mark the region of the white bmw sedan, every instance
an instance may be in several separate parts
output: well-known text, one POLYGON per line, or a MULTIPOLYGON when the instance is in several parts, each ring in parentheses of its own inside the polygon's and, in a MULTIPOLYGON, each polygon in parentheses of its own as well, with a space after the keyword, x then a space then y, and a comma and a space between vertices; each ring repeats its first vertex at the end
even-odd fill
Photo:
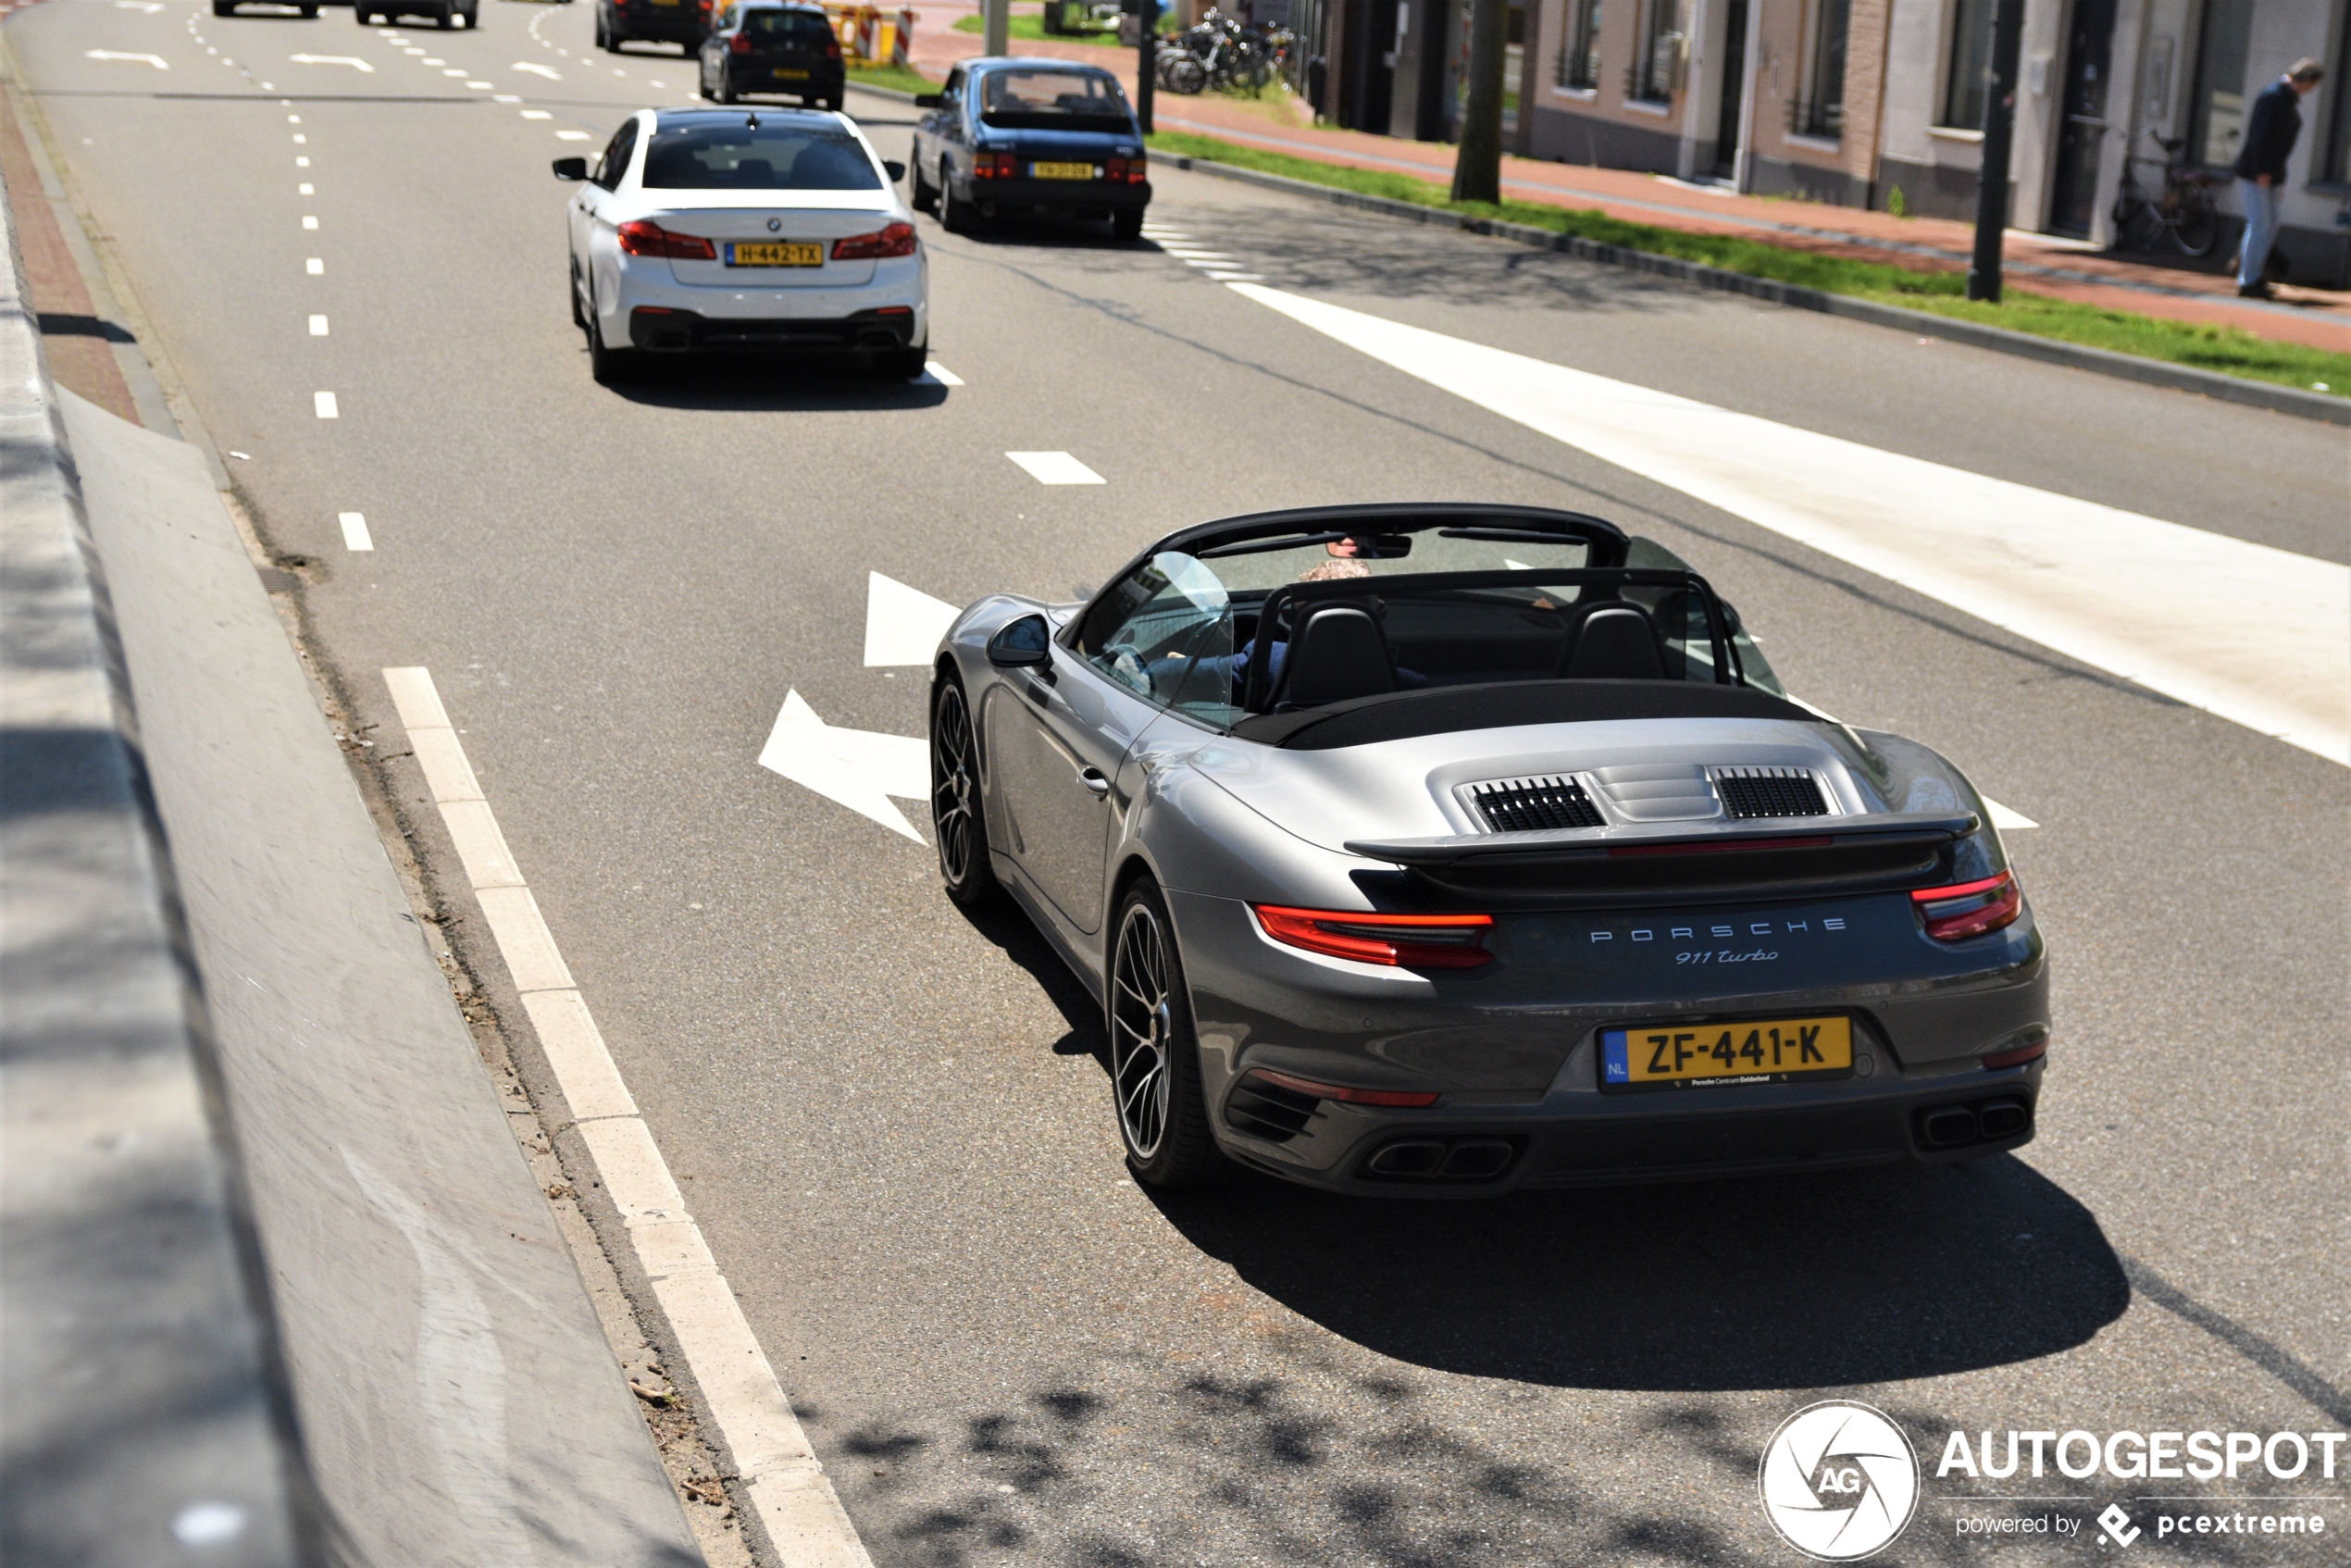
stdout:
POLYGON ((556 178, 581 184, 569 207, 570 285, 574 319, 585 331, 598 381, 624 376, 638 355, 734 351, 862 354, 884 376, 911 379, 924 373, 927 341, 927 263, 909 210, 893 189, 903 168, 883 161, 847 117, 827 111, 760 109, 641 110, 621 126, 593 167, 578 156, 554 160, 556 178))

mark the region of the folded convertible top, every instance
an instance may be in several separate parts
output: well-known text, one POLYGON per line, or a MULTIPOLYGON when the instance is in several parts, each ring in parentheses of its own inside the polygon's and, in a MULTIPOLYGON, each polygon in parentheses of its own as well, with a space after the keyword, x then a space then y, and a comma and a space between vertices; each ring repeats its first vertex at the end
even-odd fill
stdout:
POLYGON ((1299 711, 1249 716, 1232 728, 1237 738, 1293 750, 1322 750, 1478 729, 1544 724, 1673 718, 1760 718, 1819 724, 1821 716, 1754 688, 1674 680, 1559 679, 1424 688, 1299 711))

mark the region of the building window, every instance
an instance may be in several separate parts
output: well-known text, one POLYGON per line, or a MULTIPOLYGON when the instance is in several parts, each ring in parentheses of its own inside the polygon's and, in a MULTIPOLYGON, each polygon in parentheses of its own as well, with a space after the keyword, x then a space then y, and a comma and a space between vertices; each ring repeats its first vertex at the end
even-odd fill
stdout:
POLYGON ((1654 103, 1671 102, 1684 34, 1679 21, 1683 0, 1649 0, 1640 31, 1640 47, 1632 69, 1628 95, 1635 100, 1654 103))
POLYGON ((1958 0, 1953 8, 1948 47, 1948 66, 1937 125, 1947 128, 1978 130, 1983 124, 1996 0, 1958 0))
POLYGON ((1567 0, 1564 10, 1564 29, 1556 78, 1560 88, 1583 91, 1595 90, 1598 84, 1600 31, 1604 0, 1567 0))
POLYGON ((1805 97, 1793 106, 1790 128, 1797 134, 1834 139, 1841 136, 1844 110, 1843 100, 1850 18, 1850 0, 1818 0, 1805 80, 1805 97))
POLYGON ((2248 106, 2245 92, 2249 60, 2249 36, 2256 0, 2207 0, 2188 149, 2190 155, 2210 168, 2233 165, 2240 149, 2248 106))

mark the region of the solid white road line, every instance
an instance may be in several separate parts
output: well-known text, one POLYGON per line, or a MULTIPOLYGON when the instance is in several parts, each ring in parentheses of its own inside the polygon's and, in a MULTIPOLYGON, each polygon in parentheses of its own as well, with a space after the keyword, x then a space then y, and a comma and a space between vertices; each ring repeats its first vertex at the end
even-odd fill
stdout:
POLYGON ((363 514, 355 512, 343 512, 337 515, 347 550, 354 552, 371 552, 375 548, 363 514))
POLYGON ((958 607, 876 572, 869 572, 868 604, 863 659, 865 667, 929 666, 950 624, 961 613, 958 607))
POLYGON ((339 418, 339 410, 335 392, 327 391, 314 392, 314 405, 316 417, 321 419, 339 418))
POLYGON ((1211 271, 1205 274, 1212 281, 1224 282, 1256 282, 1263 280, 1262 275, 1239 272, 1211 271))
POLYGON ((169 65, 159 56, 150 54, 128 53, 96 49, 85 51, 85 57, 101 60, 148 64, 160 70, 169 70, 169 65))
POLYGON ((925 738, 896 736, 828 726, 792 688, 757 759, 759 765, 858 813, 919 844, 926 842, 890 798, 927 799, 930 789, 928 744, 925 738))
POLYGON ((965 384, 962 379, 935 360, 927 363, 926 369, 927 375, 939 385, 950 387, 959 387, 965 384))
POLYGON ((2339 763, 2351 764, 2351 567, 1896 454, 1552 364, 1259 285, 1236 283, 1235 291, 1361 352, 1506 417, 2091 666, 2339 763))
POLYGON ((311 314, 308 318, 308 326, 309 335, 324 337, 330 335, 329 319, 324 314, 311 314))
POLYGON ((322 275, 324 271, 323 258, 306 258, 305 265, 305 270, 308 275, 315 276, 322 275))
POLYGON ((616 1209, 738 1475, 778 1549, 795 1568, 871 1568, 870 1560, 806 1439, 772 1368, 712 1255, 526 884, 521 880, 427 668, 415 666, 382 670, 412 746, 467 870, 493 939, 508 966, 581 1138, 616 1209))
POLYGON ((1026 470, 1039 482, 1048 485, 1087 485, 1106 483, 1105 479, 1066 452, 1015 451, 1005 453, 1006 456, 1026 470))

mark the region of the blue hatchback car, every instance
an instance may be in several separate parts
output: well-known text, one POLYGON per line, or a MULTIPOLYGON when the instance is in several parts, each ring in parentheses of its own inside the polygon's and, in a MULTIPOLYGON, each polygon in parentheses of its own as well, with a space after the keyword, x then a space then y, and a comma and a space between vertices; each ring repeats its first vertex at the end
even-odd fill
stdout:
POLYGON ((940 92, 915 99, 924 115, 914 136, 913 205, 936 212, 945 229, 961 232, 1006 212, 1027 211, 1112 223, 1119 240, 1138 239, 1151 194, 1142 137, 1118 80, 1106 70, 1058 58, 1005 57, 971 61, 956 67, 940 92))

